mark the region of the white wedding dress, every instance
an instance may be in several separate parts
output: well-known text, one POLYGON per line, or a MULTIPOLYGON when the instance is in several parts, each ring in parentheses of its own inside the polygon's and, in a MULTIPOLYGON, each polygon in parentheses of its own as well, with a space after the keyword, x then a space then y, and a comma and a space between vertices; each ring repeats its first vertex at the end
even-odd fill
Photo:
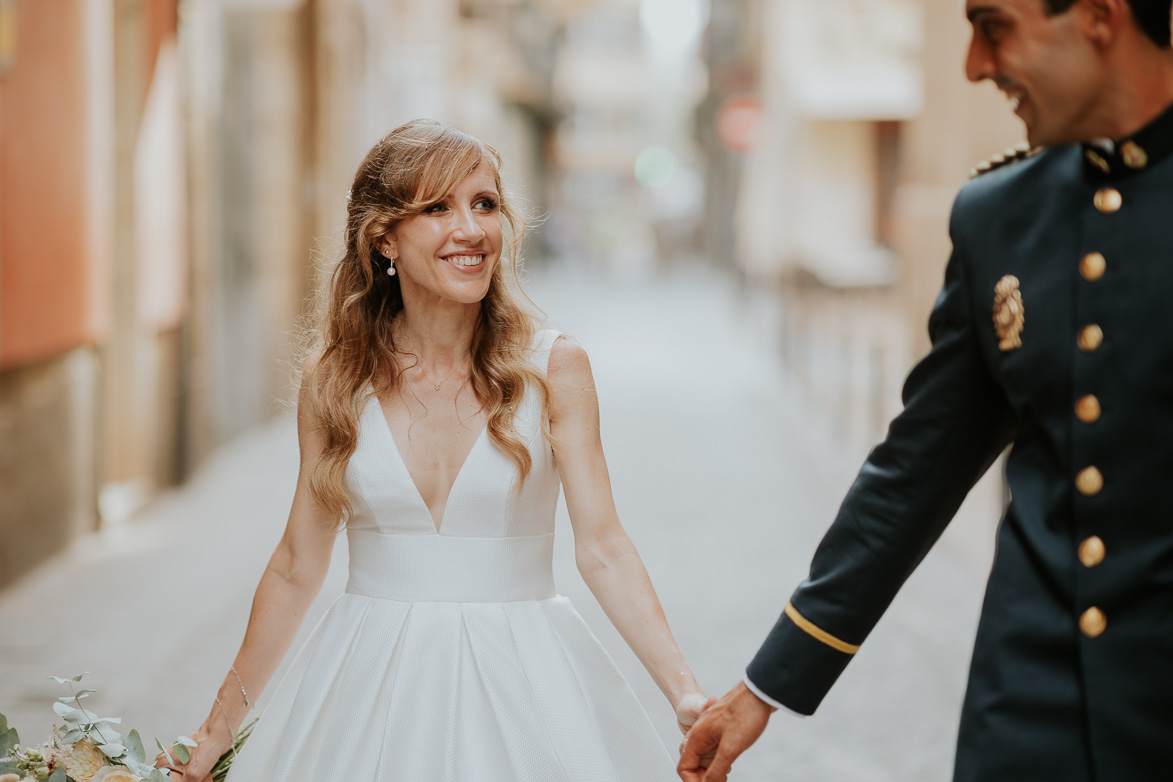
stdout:
MULTIPOLYGON (((320 622, 272 696, 253 735, 233 765, 229 782, 668 782, 676 779, 673 762, 635 695, 570 602, 555 593, 551 565, 555 509, 561 484, 551 450, 542 435, 537 395, 529 392, 517 409, 516 428, 529 446, 534 466, 520 490, 515 488, 517 467, 481 433, 454 482, 439 531, 405 467, 378 402, 371 398, 361 413, 358 445, 346 472, 354 514, 347 529, 351 570, 347 588, 320 622)), ((532 361, 544 371, 557 331, 539 332, 532 361)))

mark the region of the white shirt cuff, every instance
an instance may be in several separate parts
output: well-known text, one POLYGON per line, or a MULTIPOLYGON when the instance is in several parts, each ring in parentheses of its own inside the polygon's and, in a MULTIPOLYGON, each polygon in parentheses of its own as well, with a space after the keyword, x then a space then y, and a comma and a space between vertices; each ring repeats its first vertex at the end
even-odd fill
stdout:
POLYGON ((767 695, 750 680, 747 673, 742 680, 746 687, 758 698, 768 705, 776 709, 801 717, 808 716, 799 713, 789 708, 767 695))

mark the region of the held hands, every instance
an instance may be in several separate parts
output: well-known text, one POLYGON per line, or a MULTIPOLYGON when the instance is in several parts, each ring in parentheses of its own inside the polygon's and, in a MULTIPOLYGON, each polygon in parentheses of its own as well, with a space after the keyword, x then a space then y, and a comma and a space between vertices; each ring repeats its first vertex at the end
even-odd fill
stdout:
POLYGON ((702 692, 697 691, 684 694, 677 703, 675 709, 678 722, 678 726, 682 733, 686 735, 703 711, 717 702, 715 697, 706 699, 702 692))
POLYGON ((762 734, 774 709, 754 695, 742 682, 711 707, 707 703, 703 712, 688 731, 681 748, 681 758, 677 770, 683 782, 726 782, 733 761, 762 734))

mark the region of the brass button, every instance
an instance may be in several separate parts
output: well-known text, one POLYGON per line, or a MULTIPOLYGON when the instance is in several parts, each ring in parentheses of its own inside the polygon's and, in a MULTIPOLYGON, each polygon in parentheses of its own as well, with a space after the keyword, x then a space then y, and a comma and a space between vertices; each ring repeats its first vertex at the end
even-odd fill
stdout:
POLYGON ((1107 187, 1099 190, 1095 193, 1093 201, 1096 208, 1101 212, 1107 214, 1113 213, 1117 211, 1122 207, 1123 201, 1121 193, 1114 188, 1107 187))
POLYGON ((1097 397, 1093 395, 1086 395, 1077 401, 1075 408, 1075 416, 1082 422, 1086 424, 1092 424, 1100 419, 1102 411, 1100 403, 1097 397))
POLYGON ((1093 252, 1084 256, 1079 265, 1079 273, 1086 280, 1090 282, 1095 282, 1102 278, 1106 270, 1106 259, 1100 252, 1093 252))
POLYGON ((1133 141, 1131 140, 1124 142, 1120 149, 1121 156, 1126 166, 1135 170, 1143 170, 1148 165, 1149 159, 1146 151, 1133 141))
POLYGON ((1103 341, 1103 333, 1101 328, 1094 323, 1083 328, 1080 332, 1077 339, 1077 344, 1080 350, 1086 353, 1090 353, 1098 350, 1103 341))
POLYGON ((1097 495, 1103 489, 1104 481, 1101 473, 1095 466, 1089 466, 1079 472, 1076 478, 1076 486, 1079 492, 1084 495, 1089 497, 1097 495))
POLYGON ((1105 174, 1109 174, 1111 171, 1109 164, 1102 156, 1093 150, 1087 149, 1085 152, 1085 157, 1092 165, 1105 174))
POLYGON ((1095 567, 1102 563, 1105 558, 1106 552, 1106 548, 1102 539, 1097 536, 1091 536, 1082 542, 1078 548, 1078 557, 1081 563, 1086 567, 1090 568, 1095 567))
POLYGON ((1098 607, 1091 607, 1082 614, 1079 621, 1080 630, 1087 638, 1096 638, 1105 631, 1107 622, 1104 614, 1098 607))

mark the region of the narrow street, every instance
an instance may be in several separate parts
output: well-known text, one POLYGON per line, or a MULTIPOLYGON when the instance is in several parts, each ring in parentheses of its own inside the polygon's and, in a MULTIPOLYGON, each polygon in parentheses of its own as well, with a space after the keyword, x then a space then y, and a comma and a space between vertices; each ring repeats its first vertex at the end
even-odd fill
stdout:
MULTIPOLYGON (((535 274, 527 289, 553 322, 589 350, 599 391, 604 439, 619 513, 644 559, 678 640, 703 686, 718 696, 734 685, 799 580, 865 453, 843 451, 830 439, 828 422, 812 418, 794 396, 745 295, 734 281, 712 270, 601 276, 589 270, 561 268, 535 274)), ((99 689, 90 707, 164 740, 197 727, 242 637, 253 588, 284 524, 296 475, 297 453, 292 411, 284 411, 271 424, 244 433, 210 460, 192 482, 160 499, 128 525, 88 537, 0 594, 0 707, 27 743, 48 736, 53 699, 64 692, 46 677, 92 671, 84 685, 99 689)), ((987 476, 864 646, 814 718, 777 714, 761 741, 736 764, 732 779, 742 782, 781 780, 848 782, 937 782, 951 775, 954 738, 975 625, 993 546, 998 498, 995 476, 987 476)), ((671 709, 608 622, 573 567, 571 523, 561 508, 554 570, 559 591, 571 598, 629 678, 674 756, 679 738, 671 709)), ((302 632, 304 636, 346 583, 344 543, 336 549, 335 566, 302 632)))

